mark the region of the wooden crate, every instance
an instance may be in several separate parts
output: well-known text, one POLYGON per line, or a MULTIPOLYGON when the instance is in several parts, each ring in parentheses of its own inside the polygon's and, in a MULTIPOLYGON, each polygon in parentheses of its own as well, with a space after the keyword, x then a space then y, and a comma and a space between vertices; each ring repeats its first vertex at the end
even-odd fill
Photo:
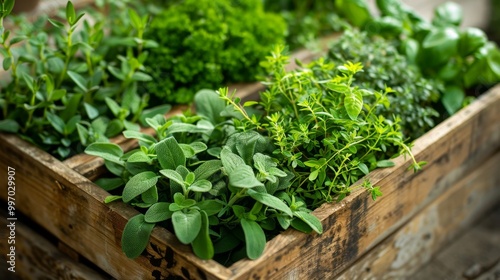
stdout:
MULTIPOLYGON (((8 166, 16 168, 16 209, 31 218, 69 247, 114 277, 120 279, 162 279, 168 277, 186 279, 330 279, 342 272, 371 249, 392 246, 387 240, 398 233, 402 226, 421 217, 431 205, 445 205, 452 194, 464 189, 470 183, 462 183, 468 175, 500 149, 500 86, 497 86, 470 105, 416 141, 413 151, 418 160, 425 160, 429 162, 422 172, 415 173, 407 170, 411 161, 402 157, 395 159, 397 166, 372 172, 368 177, 373 184, 380 186, 385 194, 374 203, 366 192, 361 190, 352 194, 340 203, 323 205, 313 213, 322 221, 325 233, 307 235, 289 229, 268 242, 263 256, 256 260, 242 260, 229 267, 225 267, 213 261, 203 261, 194 256, 189 247, 179 243, 173 234, 162 228, 155 228, 151 237, 151 242, 144 254, 135 260, 130 260, 122 253, 120 242, 123 229, 128 219, 137 214, 135 209, 118 201, 107 205, 102 202, 109 194, 94 184, 87 178, 46 153, 12 135, 0 134, 0 170, 7 170, 8 166)), ((492 203, 500 198, 496 191, 485 194, 486 200, 492 203)), ((476 176, 490 176, 498 181, 499 174, 488 172, 476 176)), ((5 202, 7 193, 2 191, 0 197, 5 202)), ((474 203, 466 207, 479 207, 474 203)), ((6 188, 6 182, 2 181, 2 185, 6 188)), ((444 227, 443 232, 451 230, 444 227)))

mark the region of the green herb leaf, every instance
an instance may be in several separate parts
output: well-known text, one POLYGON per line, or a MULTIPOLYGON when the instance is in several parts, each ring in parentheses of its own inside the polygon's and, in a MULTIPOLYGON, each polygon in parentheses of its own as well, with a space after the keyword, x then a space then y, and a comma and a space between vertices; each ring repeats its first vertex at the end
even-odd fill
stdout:
POLYGON ((186 162, 186 159, 184 155, 183 151, 176 141, 174 137, 168 137, 160 142, 156 145, 156 149, 158 160, 160 164, 163 169, 170 169, 174 170, 180 165, 184 166, 186 162))
POLYGON ((137 174, 130 179, 126 184, 123 190, 122 197, 123 195, 123 201, 127 203, 133 199, 137 196, 147 191, 154 186, 155 186, 158 180, 159 176, 156 175, 156 173, 150 171, 146 171, 137 174))
POLYGON ((149 242, 150 235, 155 225, 154 223, 149 223, 145 222, 143 214, 139 214, 130 219, 127 223, 123 231, 122 240, 122 249, 126 256, 130 258, 136 258, 141 255, 144 250, 149 242))
POLYGON ((182 186, 186 185, 185 184, 183 179, 181 175, 177 172, 173 170, 169 169, 162 169, 164 170, 160 170, 160 173, 166 177, 182 186))
POLYGON ((112 143, 93 143, 85 149, 85 153, 103 158, 103 159, 119 164, 123 165, 123 161, 120 159, 123 155, 123 151, 119 145, 112 143))
POLYGON ((257 222, 243 218, 240 222, 245 236, 245 240, 247 256, 251 259, 255 259, 259 258, 262 254, 265 248, 266 242, 265 233, 257 222))
POLYGON ((293 215, 297 217, 303 221, 308 225, 315 231, 319 234, 321 234, 323 232, 323 228, 321 223, 317 217, 311 214, 304 211, 296 211, 292 213, 294 214, 293 215))
POLYGON ((197 210, 193 209, 188 212, 178 211, 173 213, 171 218, 175 234, 181 243, 186 244, 193 242, 198 235, 201 229, 202 223, 202 218, 200 212, 197 210))
POLYGON ((381 160, 377 162, 377 167, 384 168, 391 167, 395 166, 395 163, 393 161, 389 160, 381 160))
POLYGON ((203 163, 194 170, 194 172, 196 180, 198 180, 207 179, 222 168, 222 162, 219 160, 211 160, 203 163))
POLYGON ((355 92, 346 95, 344 101, 346 110, 349 116, 352 120, 356 120, 361 111, 363 107, 363 100, 361 92, 357 91, 353 91, 355 92))
POLYGON ((201 211, 201 228, 196 238, 192 241, 192 245, 193 251, 196 255, 202 259, 209 259, 213 258, 214 254, 214 247, 212 242, 210 238, 209 222, 207 213, 205 211, 201 211))
POLYGON ((270 194, 262 192, 258 192, 251 189, 250 188, 247 192, 248 195, 257 201, 272 208, 279 210, 290 216, 294 215, 293 214, 290 208, 282 201, 278 198, 270 194))
POLYGON ((189 187, 190 190, 197 192, 206 192, 210 191, 212 187, 212 183, 210 181, 203 179, 195 181, 193 184, 192 183, 189 187))
POLYGON ((170 219, 172 216, 173 212, 169 210, 169 207, 171 203, 163 202, 157 202, 150 207, 145 214, 145 221, 149 223, 156 223, 164 221, 170 219))
POLYGON ((252 168, 247 165, 243 164, 238 166, 234 169, 228 174, 229 180, 230 185, 235 187, 242 188, 252 188, 261 186, 265 186, 262 182, 258 181, 254 173, 252 168))
POLYGON ((94 182, 96 184, 102 188, 107 191, 110 191, 118 188, 124 185, 124 182, 122 178, 100 178, 94 182))

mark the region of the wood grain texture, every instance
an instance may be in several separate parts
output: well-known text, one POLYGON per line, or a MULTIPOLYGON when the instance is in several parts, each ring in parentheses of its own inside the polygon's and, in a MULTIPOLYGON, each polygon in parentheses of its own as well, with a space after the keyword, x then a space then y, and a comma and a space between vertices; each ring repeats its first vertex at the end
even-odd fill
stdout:
MULTIPOLYGON (((17 220, 15 226, 15 252, 16 256, 15 265, 15 273, 6 270, 6 256, 10 250, 10 245, 6 242, 8 232, 3 230, 1 232, 0 253, 0 279, 22 279, 26 280, 35 279, 63 279, 86 280, 103 280, 109 278, 68 257, 59 250, 50 242, 32 230, 20 220, 17 220)), ((3 210, 0 214, 1 227, 6 229, 7 221, 7 215, 3 210)))
POLYGON ((500 177, 498 173, 498 166, 500 166, 500 149, 498 152, 487 161, 479 165, 464 178, 440 196, 403 226, 370 251, 341 274, 337 279, 342 280, 371 279, 406 279, 419 269, 433 257, 438 254, 441 266, 430 266, 430 273, 426 273, 427 276, 434 275, 431 279, 444 279, 438 275, 445 275, 448 280, 454 275, 459 278, 463 272, 476 262, 489 263, 500 257, 500 235, 496 242, 491 238, 484 238, 484 235, 478 234, 471 238, 458 242, 455 250, 449 250, 444 254, 439 254, 444 246, 482 217, 489 210, 496 204, 500 203, 500 177), (497 242, 497 246, 492 245, 497 242))
POLYGON ((414 146, 413 151, 418 160, 426 160, 430 162, 421 172, 415 173, 407 171, 410 161, 401 157, 395 158, 396 166, 392 168, 377 170, 366 177, 375 185, 381 186, 384 195, 375 202, 370 199, 368 194, 361 190, 353 193, 342 202, 337 204, 324 204, 313 213, 322 221, 325 232, 321 235, 306 235, 291 231, 287 231, 276 237, 268 243, 262 258, 253 261, 243 260, 230 267, 236 279, 296 279, 328 279, 334 276, 350 265, 363 254, 378 244, 422 209, 437 198, 500 147, 500 127, 497 122, 500 118, 500 85, 470 105, 417 140, 414 146))
MULTIPOLYGON (((158 228, 153 231, 150 248, 143 255, 135 260, 128 259, 121 250, 121 235, 126 222, 139 212, 122 203, 103 204, 104 198, 109 194, 84 177, 69 168, 46 153, 12 135, 0 134, 0 170, 7 170, 7 165, 16 169, 16 209, 31 218, 57 238, 72 248, 84 257, 114 277, 121 279, 160 279, 167 276, 185 279, 214 279, 227 278, 228 270, 212 261, 201 261, 192 254, 190 248, 180 244, 172 234, 163 229, 158 228)), ((0 192, 0 198, 5 201, 7 192, 0 192)), ((1 187, 5 190, 8 182, 2 180, 1 187)))

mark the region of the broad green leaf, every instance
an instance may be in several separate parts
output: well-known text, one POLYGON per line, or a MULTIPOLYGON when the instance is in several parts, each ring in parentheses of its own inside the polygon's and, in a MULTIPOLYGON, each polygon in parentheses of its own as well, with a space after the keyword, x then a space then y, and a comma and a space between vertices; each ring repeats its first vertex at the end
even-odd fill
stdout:
POLYGON ((460 38, 459 42, 458 47, 459 52, 462 57, 465 57, 472 54, 482 47, 486 44, 488 40, 486 35, 481 29, 470 27, 460 33, 460 38))
MULTIPOLYGON (((89 91, 87 86, 88 82, 84 77, 79 74, 75 72, 71 71, 68 70, 67 73, 70 78, 74 81, 77 86, 85 92, 89 91)), ((70 3, 69 1, 68 3, 70 3)))
POLYGON ((149 189, 141 194, 141 198, 143 202, 149 204, 153 204, 158 202, 158 190, 156 186, 154 186, 149 189))
POLYGON ((238 166, 234 169, 228 174, 229 180, 229 184, 234 187, 245 188, 252 188, 261 186, 262 187, 264 186, 262 182, 258 181, 254 173, 252 168, 247 165, 243 164, 238 166))
POLYGON ((209 222, 207 213, 205 211, 201 211, 201 228, 196 238, 192 242, 192 247, 194 254, 202 259, 207 260, 213 258, 214 254, 214 247, 210 237, 209 230, 209 222))
POLYGON ((421 63, 425 63, 425 67, 434 67, 439 66, 449 61, 449 59, 457 53, 458 49, 459 33, 453 28, 440 28, 438 29, 433 29, 425 38, 422 43, 421 53, 420 57, 421 63))
POLYGON ((123 198, 123 201, 127 203, 133 199, 137 196, 147 191, 151 188, 156 185, 159 177, 154 172, 150 171, 146 171, 137 174, 131 178, 126 184, 122 194, 123 198))
POLYGON ((246 250, 248 258, 252 259, 256 259, 260 257, 265 249, 266 241, 265 233, 257 222, 243 218, 240 222, 245 236, 246 250))
POLYGON ((173 212, 169 210, 169 207, 171 203, 163 202, 157 202, 150 207, 145 214, 145 221, 149 223, 155 223, 164 221, 170 219, 173 213, 173 212))
POLYGON ((3 65, 3 69, 6 71, 11 67, 12 63, 12 57, 8 57, 4 59, 2 65, 3 65))
POLYGON ((363 101, 362 94, 357 91, 353 91, 355 92, 346 95, 344 101, 344 105, 347 112, 351 120, 356 120, 361 111, 363 107, 363 101))
POLYGON ((170 169, 174 170, 180 165, 184 166, 186 163, 186 159, 184 155, 183 151, 177 142, 174 137, 168 137, 157 144, 156 147, 157 157, 160 164, 163 169, 170 169))
POLYGON ((182 176, 177 172, 173 170, 169 169, 162 169, 164 170, 160 170, 160 173, 166 177, 182 186, 184 186, 184 180, 182 176))
POLYGON ((141 150, 139 150, 131 155, 127 158, 127 162, 139 162, 152 163, 152 159, 145 153, 141 150))
POLYGON ((465 94, 464 92, 460 87, 456 86, 450 86, 445 88, 445 90, 441 100, 445 108, 450 115, 454 114, 456 112, 463 107, 462 106, 462 105, 465 98, 465 94))
POLYGON ((257 201, 272 208, 279 210, 290 216, 294 215, 293 214, 289 207, 281 200, 278 198, 272 195, 267 193, 259 192, 249 189, 247 192, 248 195, 257 201))
POLYGON ((366 176, 369 172, 369 169, 366 164, 362 163, 359 163, 358 165, 358 169, 361 170, 366 176))
POLYGON ((5 120, 0 120, 0 131, 2 131, 12 133, 17 133, 20 127, 18 123, 14 120, 10 119, 3 119, 5 120))
POLYGON ((46 112, 46 116, 52 126, 58 132, 62 134, 64 134, 65 123, 64 122, 60 117, 50 112, 46 112))
POLYGON ((147 124, 146 119, 155 117, 157 115, 164 115, 171 110, 172 106, 168 104, 164 104, 166 105, 162 105, 147 109, 142 111, 141 117, 140 118, 140 122, 144 127, 148 125, 147 124))
POLYGON ((134 28, 137 29, 142 29, 143 27, 141 18, 139 16, 136 11, 132 9, 128 9, 129 17, 134 28))
POLYGON ((461 7, 459 4, 452 2, 445 2, 437 7, 434 11, 434 17, 432 21, 433 24, 439 26, 443 27, 450 26, 460 26, 463 18, 463 12, 461 7))
POLYGON ((184 154, 185 158, 190 158, 194 156, 195 155, 195 151, 194 150, 190 145, 186 144, 179 144, 184 154))
POLYGON ((181 243, 188 244, 192 242, 196 238, 199 233, 201 229, 202 223, 201 213, 197 210, 193 209, 186 213, 182 211, 177 211, 173 213, 171 218, 175 234, 181 243))
POLYGON ((124 138, 138 139, 137 140, 141 141, 150 145, 156 143, 157 141, 153 136, 137 131, 129 130, 123 131, 124 138))
POLYGON ((89 117, 90 120, 92 120, 99 116, 99 111, 93 106, 92 105, 85 102, 83 104, 88 117, 89 117))
POLYGON ((95 184, 96 184, 102 188, 107 191, 110 191, 118 188, 124 185, 124 182, 122 178, 101 178, 97 180, 96 179, 95 184))
POLYGON ((297 211, 292 214, 297 217, 306 223, 315 231, 319 234, 321 234, 323 232, 323 228, 321 223, 317 217, 311 214, 304 211, 297 211))
POLYGON ((203 179, 202 180, 198 180, 189 186, 189 189, 195 192, 206 192, 210 191, 212 187, 212 183, 210 181, 203 179))
POLYGON ((197 154, 204 151, 208 149, 207 145, 202 142, 193 142, 189 144, 194 151, 196 155, 197 154))
POLYGON ((395 163, 393 161, 389 160, 381 160, 377 162, 377 167, 384 168, 391 167, 395 166, 395 163))
POLYGON ((106 103, 110 109, 114 116, 118 117, 120 115, 121 109, 120 105, 115 101, 112 99, 108 97, 106 97, 105 100, 106 103))
POLYGON ((339 12, 340 13, 345 16, 346 19, 356 27, 363 27, 372 17, 368 6, 366 1, 362 0, 335 0, 335 4, 339 12))
POLYGON ((68 1, 66 7, 66 18, 68 22, 71 26, 72 25, 75 23, 76 18, 76 14, 75 9, 71 1, 68 1))
POLYGON ((222 164, 226 172, 229 174, 231 173, 241 165, 245 165, 245 163, 242 158, 232 152, 226 147, 222 149, 221 154, 221 158, 222 164))
POLYGON ((219 213, 222 210, 223 206, 219 201, 215 200, 202 200, 204 201, 197 202, 196 205, 198 207, 202 210, 206 212, 208 216, 214 215, 219 213))
POLYGON ((196 180, 207 179, 222 168, 222 162, 219 160, 211 160, 203 163, 197 167, 194 171, 195 176, 196 180))
POLYGON ((211 123, 216 124, 220 123, 224 121, 224 117, 221 117, 221 112, 225 110, 226 105, 224 100, 222 100, 216 92, 211 90, 201 90, 197 92, 194 98, 194 102, 196 109, 197 114, 204 117, 208 119, 211 123))
POLYGON ((123 151, 119 145, 112 143, 92 143, 85 149, 85 153, 103 158, 103 159, 122 165, 123 161, 121 160, 121 156, 123 156, 123 151))
POLYGON ((149 238, 152 231, 155 225, 154 223, 149 223, 145 222, 143 214, 139 214, 130 219, 127 223, 123 231, 122 238, 122 249, 126 256, 130 258, 135 258, 141 255, 144 250, 149 242, 149 238))

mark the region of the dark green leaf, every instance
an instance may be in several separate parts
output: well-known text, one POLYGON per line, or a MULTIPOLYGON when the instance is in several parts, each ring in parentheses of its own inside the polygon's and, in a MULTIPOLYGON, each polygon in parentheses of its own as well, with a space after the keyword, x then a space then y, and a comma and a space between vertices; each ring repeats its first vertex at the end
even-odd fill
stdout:
POLYGON ((58 116, 50 112, 48 112, 47 111, 46 116, 50 123, 59 133, 64 134, 65 125, 66 125, 62 119, 58 116))
POLYGON ((209 225, 208 216, 206 212, 201 210, 201 228, 196 238, 192 242, 193 251, 199 258, 207 260, 213 258, 214 254, 214 247, 212 242, 210 238, 209 229, 209 225))
POLYGON ((96 184, 102 188, 107 191, 110 191, 118 188, 124 185, 124 182, 122 178, 100 178, 94 182, 96 184))
POLYGON ((460 109, 462 108, 463 100, 464 102, 465 94, 464 92, 460 87, 456 86, 451 86, 446 88, 442 97, 442 102, 445 108, 450 115, 454 114, 456 112, 460 109))
POLYGON ((10 119, 6 119, 4 120, 0 120, 0 131, 2 131, 12 133, 17 133, 20 127, 18 123, 14 120, 10 119))
POLYGON ((144 250, 149 242, 149 238, 152 231, 155 225, 154 223, 149 223, 145 222, 143 214, 139 214, 130 219, 127 223, 123 231, 122 238, 122 249, 126 256, 130 258, 135 258, 141 255, 144 250))
POLYGON ((164 221, 170 219, 173 213, 173 212, 169 210, 169 207, 171 203, 163 202, 157 202, 150 207, 145 214, 145 221, 149 223, 155 223, 164 221))
POLYGON ((299 218, 307 224, 315 231, 319 234, 321 234, 323 232, 323 228, 321 223, 317 217, 309 213, 302 211, 297 211, 293 213, 293 215, 299 218))
POLYGON ((257 222, 243 218, 240 222, 245 236, 246 250, 248 258, 252 259, 256 259, 260 257, 265 249, 266 241, 265 233, 257 222))
POLYGON ((126 184, 122 194, 123 198, 123 201, 127 203, 137 196, 147 191, 154 186, 155 186, 158 180, 159 176, 156 175, 156 173, 150 171, 146 171, 137 174, 131 178, 126 184))
POLYGON ((193 209, 186 213, 182 211, 177 211, 173 213, 171 218, 175 234, 181 243, 188 244, 192 242, 198 235, 201 229, 202 223, 202 219, 201 215, 199 211, 193 209))
POLYGON ((292 212, 288 206, 282 201, 278 198, 272 195, 267 193, 259 192, 249 189, 247 192, 248 195, 257 201, 272 208, 279 210, 290 216, 293 216, 292 212))
MULTIPOLYGON (((67 73, 69 77, 74 81, 77 86, 85 92, 89 91, 88 90, 88 86, 87 88, 88 81, 81 75, 75 72, 71 71, 68 70, 67 73)), ((68 3, 70 3, 69 1, 68 3)))
POLYGON ((156 149, 158 160, 160 164, 163 169, 170 169, 174 170, 180 165, 184 166, 186 162, 186 159, 183 152, 181 148, 173 137, 168 137, 160 142, 156 145, 156 149))
POLYGON ((121 160, 121 156, 123 156, 123 151, 119 145, 112 143, 93 143, 85 149, 85 153, 103 158, 103 159, 119 164, 123 164, 123 161, 121 160))

